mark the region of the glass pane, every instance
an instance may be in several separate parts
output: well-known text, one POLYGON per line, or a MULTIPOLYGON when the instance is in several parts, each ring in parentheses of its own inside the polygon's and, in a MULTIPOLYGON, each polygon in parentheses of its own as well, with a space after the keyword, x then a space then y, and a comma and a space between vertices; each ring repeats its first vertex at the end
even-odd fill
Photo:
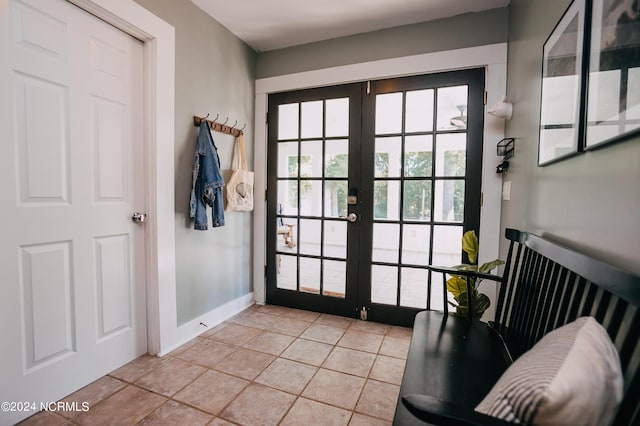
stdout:
POLYGON ((400 193, 400 183, 397 181, 374 181, 374 218, 378 219, 399 220, 400 193))
MULTIPOLYGON (((443 285, 443 277, 441 273, 431 272, 431 295, 430 308, 433 310, 444 311, 444 305, 443 294, 444 290, 443 285)), ((449 294, 451 300, 454 301, 453 297, 449 294)), ((450 305, 448 309, 453 309, 450 305)))
POLYGON ((406 93, 405 129, 405 132, 430 131, 433 131, 433 111, 434 89, 428 89, 426 90, 410 91, 406 93))
POLYGON ((298 142, 285 142, 283 143, 278 143, 278 177, 297 177, 298 173, 298 142))
MULTIPOLYGON (((539 162, 543 162, 548 161, 560 156, 570 153, 574 151, 574 142, 576 129, 573 128, 569 129, 542 129, 540 133, 539 154, 539 162)), ((588 139, 589 143, 597 141, 594 139, 588 139)))
POLYGON ((341 258, 346 259, 347 237, 347 223, 344 221, 324 221, 324 237, 323 241, 324 247, 324 256, 328 257, 341 258))
POLYGON ((381 134, 398 133, 402 132, 402 92, 398 92, 396 93, 384 94, 376 95, 375 135, 381 134))
POLYGON ((402 259, 402 264, 425 265, 429 265, 430 234, 430 225, 407 225, 409 224, 403 226, 402 259))
POLYGON ((320 99, 320 101, 304 102, 301 105, 302 116, 301 123, 301 137, 303 138, 322 137, 323 103, 320 99))
POLYGON ((436 176, 465 176, 466 170, 466 133, 459 133, 457 134, 450 134, 438 135, 436 139, 436 176))
POLYGON ((287 180, 280 180, 278 183, 278 213, 286 215, 298 215, 298 185, 297 181, 287 180))
POLYGON ((300 144, 301 155, 300 162, 300 177, 322 177, 322 141, 305 141, 300 144))
POLYGON ((325 136, 330 137, 349 136, 349 98, 341 98, 339 99, 332 99, 326 100, 326 121, 325 136))
POLYGON ((466 85, 463 86, 458 86, 438 89, 437 114, 437 130, 446 130, 467 129, 467 94, 468 90, 466 85))
POLYGON ((348 177, 348 140, 327 140, 325 146, 325 177, 348 177))
POLYGON ((401 137, 385 137, 383 138, 376 138, 375 147, 375 177, 399 177, 401 169, 401 137))
POLYGON ((390 305, 396 305, 397 297, 397 267, 376 265, 372 265, 371 276, 371 302, 390 305))
POLYGON ((346 262, 325 260, 323 262, 323 295, 344 298, 346 291, 346 262))
POLYGON ((324 202, 325 206, 325 217, 345 217, 347 214, 347 206, 348 184, 346 180, 342 181, 325 181, 325 198, 324 202))
POLYGON ((433 155, 432 136, 428 135, 421 135, 419 136, 407 136, 405 140, 404 174, 408 177, 430 177, 432 173, 432 157, 433 155))
POLYGON ((424 269, 408 268, 401 268, 401 283, 400 304, 401 306, 425 309, 427 305, 428 275, 428 271, 424 269))
POLYGON ((321 233, 321 220, 310 220, 300 219, 300 233, 298 245, 300 254, 320 255, 321 233))
POLYGON ((322 208, 322 180, 302 180, 300 183, 300 215, 307 216, 321 216, 322 208))
POLYGON ((431 180, 413 180, 404 182, 404 194, 403 219, 414 220, 429 221, 431 218, 431 180))
POLYGON ((392 224, 374 223, 373 236, 372 259, 373 261, 394 263, 398 263, 399 259, 399 231, 400 229, 398 224, 392 224))
POLYGON ((297 290, 297 256, 292 256, 277 254, 276 257, 277 283, 277 288, 292 290, 297 290))
POLYGON ((282 252, 295 253, 297 244, 297 230, 296 226, 297 220, 292 218, 277 217, 276 250, 282 252))
POLYGON ((288 104, 279 105, 278 118, 278 140, 289 139, 297 139, 298 135, 298 116, 299 112, 298 103, 288 104))
POLYGON ((462 230, 462 226, 434 226, 433 251, 433 255, 432 264, 442 266, 453 266, 461 263, 461 255, 462 245, 461 247, 462 230))
POLYGON ((464 200, 465 184, 464 180, 437 180, 435 184, 435 190, 434 211, 435 221, 442 222, 462 222, 464 218, 464 200))
POLYGON ((320 260, 301 257, 299 258, 300 264, 300 291, 303 292, 314 293, 319 294, 320 290, 320 260))

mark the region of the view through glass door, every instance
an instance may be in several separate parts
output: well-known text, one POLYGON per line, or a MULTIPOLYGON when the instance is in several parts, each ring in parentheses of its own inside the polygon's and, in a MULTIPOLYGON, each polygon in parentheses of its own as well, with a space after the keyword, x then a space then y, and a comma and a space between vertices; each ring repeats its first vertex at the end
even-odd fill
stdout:
POLYGON ((453 265, 462 262, 461 237, 464 231, 479 228, 483 116, 484 70, 479 69, 394 79, 269 95, 267 287, 267 302, 306 309, 396 324, 411 325, 416 312, 423 309, 443 309, 442 276, 429 274, 425 266, 430 264, 453 265))

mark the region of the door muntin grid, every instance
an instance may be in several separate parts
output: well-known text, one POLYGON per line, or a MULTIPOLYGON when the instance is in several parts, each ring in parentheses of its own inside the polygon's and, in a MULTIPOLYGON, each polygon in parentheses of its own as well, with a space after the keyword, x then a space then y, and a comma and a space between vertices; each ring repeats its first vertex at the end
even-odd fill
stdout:
POLYGON ((442 309, 442 277, 431 276, 425 266, 430 264, 451 265, 460 263, 461 244, 464 216, 468 131, 466 111, 469 100, 469 89, 467 84, 411 90, 400 90, 376 94, 375 107, 373 174, 373 213, 371 259, 371 303, 400 307, 442 309))
POLYGON ((276 288, 345 299, 347 288, 347 226, 346 217, 348 213, 347 199, 349 178, 349 147, 350 141, 349 126, 349 97, 338 97, 278 105, 277 170, 278 233, 276 237, 276 288), (294 243, 287 244, 280 231, 284 227, 293 229, 294 243))

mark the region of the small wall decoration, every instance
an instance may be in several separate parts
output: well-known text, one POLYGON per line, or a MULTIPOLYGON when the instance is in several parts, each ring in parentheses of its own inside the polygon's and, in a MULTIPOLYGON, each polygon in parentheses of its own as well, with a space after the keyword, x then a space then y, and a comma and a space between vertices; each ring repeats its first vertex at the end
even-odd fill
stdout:
POLYGON ((573 155, 581 150, 581 140, 583 136, 583 91, 585 84, 584 38, 586 5, 584 0, 574 0, 568 8, 544 44, 543 55, 541 110, 539 134, 539 148, 538 165, 545 165, 573 155))
POLYGON ((620 140, 640 132, 640 5, 637 0, 593 0, 591 9, 589 73, 586 114, 587 118, 585 141, 585 148, 590 149, 611 142, 620 140))

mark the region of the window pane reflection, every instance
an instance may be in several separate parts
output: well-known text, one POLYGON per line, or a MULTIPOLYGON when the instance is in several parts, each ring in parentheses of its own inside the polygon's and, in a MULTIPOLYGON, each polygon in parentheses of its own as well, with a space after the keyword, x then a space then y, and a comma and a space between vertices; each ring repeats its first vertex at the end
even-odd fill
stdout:
POLYGON ((467 128, 467 95, 468 89, 465 84, 464 86, 459 86, 437 89, 438 96, 437 107, 437 130, 459 130, 467 128))
POLYGON ((379 134, 400 133, 402 129, 402 92, 393 93, 376 95, 375 135, 379 134))
POLYGON ((279 105, 278 118, 278 140, 289 139, 297 139, 298 135, 298 103, 286 104, 279 105))

